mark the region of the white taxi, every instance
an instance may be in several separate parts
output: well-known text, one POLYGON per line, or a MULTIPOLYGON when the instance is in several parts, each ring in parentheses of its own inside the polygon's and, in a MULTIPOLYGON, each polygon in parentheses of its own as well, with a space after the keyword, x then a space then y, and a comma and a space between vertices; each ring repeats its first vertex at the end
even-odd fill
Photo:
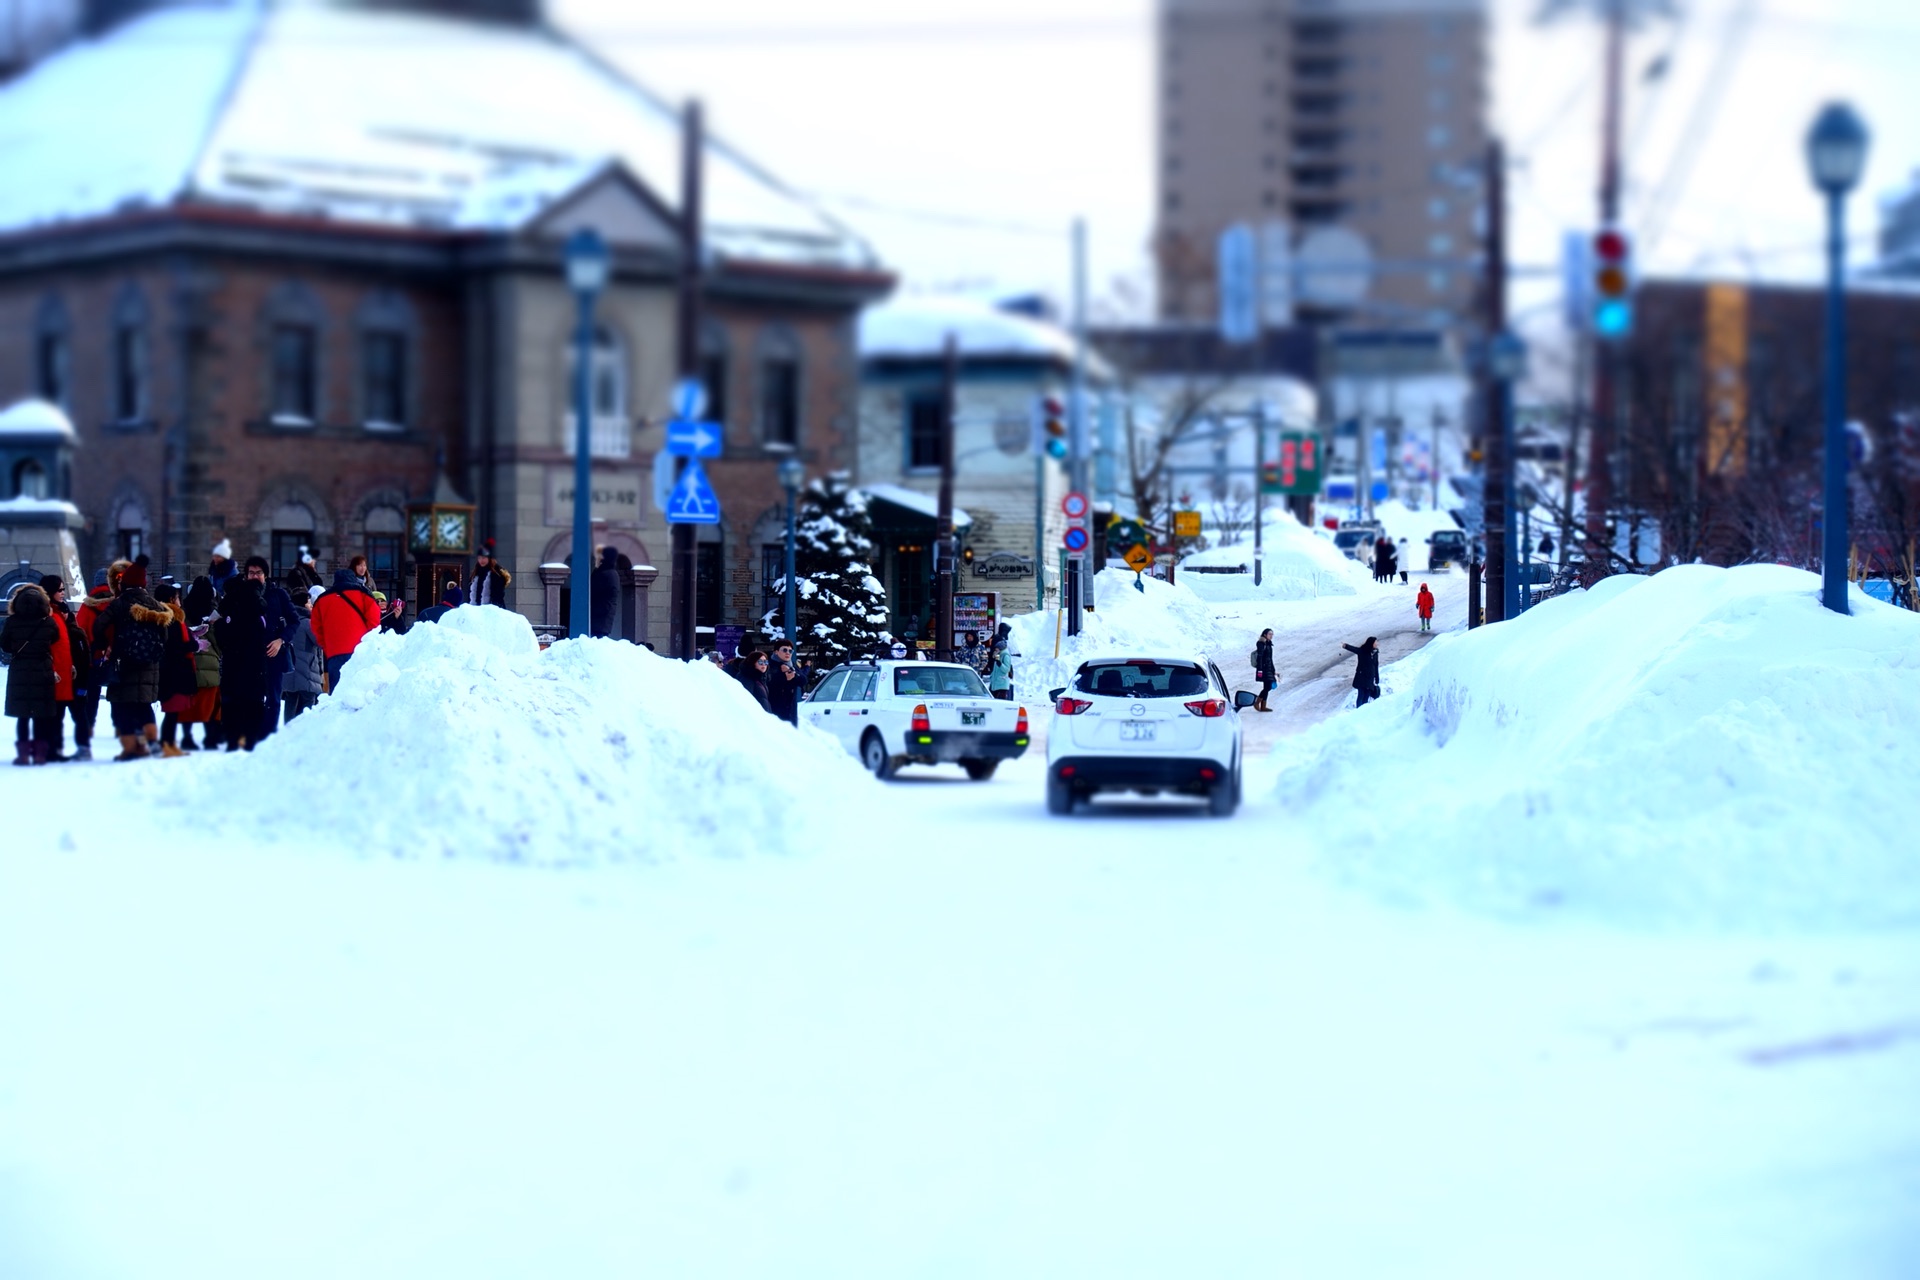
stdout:
POLYGON ((962 663, 882 660, 845 664, 834 668, 799 707, 801 719, 837 737, 877 778, 891 778, 905 764, 959 763, 975 782, 990 779, 1001 760, 1023 756, 1029 744, 1027 708, 993 698, 976 671, 962 663))
POLYGON ((1102 791, 1129 791, 1153 796, 1163 791, 1205 797, 1215 816, 1228 816, 1236 810, 1241 794, 1242 734, 1239 712, 1256 700, 1251 692, 1232 693, 1217 666, 1202 659, 1140 658, 1093 659, 1080 665, 1069 687, 1053 690, 1054 712, 1049 731, 1047 802, 1050 813, 1071 814, 1076 802, 1102 791))

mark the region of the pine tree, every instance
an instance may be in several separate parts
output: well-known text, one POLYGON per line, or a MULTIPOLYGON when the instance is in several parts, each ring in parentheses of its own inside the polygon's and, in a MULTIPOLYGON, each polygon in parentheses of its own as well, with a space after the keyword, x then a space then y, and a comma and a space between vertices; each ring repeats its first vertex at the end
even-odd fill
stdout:
MULTIPOLYGON (((813 480, 800 494, 796 516, 795 571, 796 593, 796 632, 799 645, 832 663, 873 655, 877 647, 891 642, 885 591, 872 569, 873 541, 865 494, 851 488, 847 472, 835 472, 813 480)), ((784 638, 785 575, 775 581, 776 604, 762 619, 762 635, 771 642, 784 638)))

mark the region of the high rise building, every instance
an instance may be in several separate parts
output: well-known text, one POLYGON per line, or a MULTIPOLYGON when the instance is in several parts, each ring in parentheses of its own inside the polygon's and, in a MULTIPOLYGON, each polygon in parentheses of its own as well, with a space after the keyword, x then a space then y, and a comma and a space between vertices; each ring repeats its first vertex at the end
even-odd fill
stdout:
POLYGON ((1482 166, 1486 142, 1487 20, 1484 0, 1159 0, 1159 201, 1156 250, 1161 314, 1169 320, 1209 320, 1215 315, 1214 254, 1220 230, 1242 220, 1260 228, 1262 244, 1301 240, 1320 228, 1343 227, 1363 237, 1377 264, 1364 305, 1354 315, 1369 323, 1421 322, 1465 313, 1475 296, 1482 166))

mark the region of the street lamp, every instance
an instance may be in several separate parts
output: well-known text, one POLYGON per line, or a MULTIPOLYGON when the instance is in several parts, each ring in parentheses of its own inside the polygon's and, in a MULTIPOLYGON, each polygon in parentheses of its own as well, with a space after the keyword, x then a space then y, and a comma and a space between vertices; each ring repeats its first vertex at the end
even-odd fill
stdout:
POLYGON ((1829 221, 1824 493, 1822 518, 1823 605, 1841 614, 1849 613, 1847 601, 1848 519, 1846 413, 1846 355, 1844 281, 1844 201, 1863 171, 1868 143, 1866 126, 1848 105, 1827 104, 1815 121, 1805 143, 1813 185, 1827 196, 1829 221))
POLYGON ((1501 487, 1502 529, 1503 618, 1512 619, 1520 613, 1523 588, 1518 570, 1520 545, 1516 523, 1516 488, 1514 482, 1514 385, 1526 375, 1528 353, 1524 342, 1511 332, 1504 330, 1493 338, 1488 349, 1489 368, 1494 380, 1499 418, 1501 473, 1497 480, 1501 487))
POLYGON ((590 633, 590 588, 593 566, 591 531, 591 452, 590 421, 594 302, 609 278, 609 256, 604 242, 596 231, 585 226, 572 234, 565 247, 566 279, 576 298, 578 309, 575 370, 575 469, 569 623, 569 635, 582 638, 590 633))
POLYGON ((795 560, 796 556, 796 493, 804 479, 805 469, 797 457, 789 456, 779 464, 778 479, 786 494, 785 585, 783 594, 785 639, 790 646, 796 643, 797 619, 795 560))

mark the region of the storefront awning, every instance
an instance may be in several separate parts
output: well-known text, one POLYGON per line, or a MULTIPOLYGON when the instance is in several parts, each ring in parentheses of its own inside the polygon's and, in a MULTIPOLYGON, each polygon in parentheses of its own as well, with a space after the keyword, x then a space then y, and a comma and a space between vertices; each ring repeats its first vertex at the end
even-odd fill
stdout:
MULTIPOLYGON (((873 484, 860 487, 868 497, 870 513, 876 528, 932 532, 938 516, 937 499, 935 495, 892 484, 873 484)), ((971 525, 971 516, 956 505, 952 513, 955 529, 965 529, 971 525)))

